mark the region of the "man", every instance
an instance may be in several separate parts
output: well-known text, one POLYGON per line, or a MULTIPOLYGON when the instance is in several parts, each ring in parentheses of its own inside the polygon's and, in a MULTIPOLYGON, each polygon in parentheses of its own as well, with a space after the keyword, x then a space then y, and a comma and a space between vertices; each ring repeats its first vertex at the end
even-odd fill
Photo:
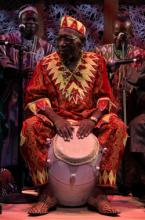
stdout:
POLYGON ((23 76, 23 92, 25 92, 25 88, 28 82, 32 76, 33 71, 37 61, 41 59, 45 55, 49 54, 53 51, 53 47, 47 42, 43 40, 37 36, 37 32, 39 27, 38 21, 39 15, 37 9, 33 6, 29 5, 25 5, 20 8, 18 15, 18 19, 20 30, 0 36, 1 43, 9 42, 7 46, 0 46, 0 63, 3 76, 3 85, 1 95, 0 102, 1 110, 4 114, 9 128, 7 137, 3 141, 3 149, 2 147, 0 162, 1 160, 1 167, 10 167, 14 166, 18 164, 18 102, 18 95, 19 79, 18 74, 20 74, 19 69, 19 54, 18 49, 20 48, 19 45, 23 44, 25 49, 23 52, 23 56, 21 57, 23 61, 21 68, 21 73, 23 76))
POLYGON ((96 134, 101 145, 108 148, 106 155, 102 161, 97 185, 94 191, 94 196, 89 198, 88 204, 101 214, 108 215, 118 215, 119 213, 109 202, 105 194, 104 190, 109 187, 114 187, 115 184, 116 172, 121 155, 123 151, 126 138, 126 129, 124 123, 114 114, 109 111, 114 107, 112 94, 106 71, 106 66, 103 58, 91 52, 84 52, 82 49, 85 38, 86 28, 81 22, 70 16, 64 16, 61 21, 60 28, 57 39, 58 52, 53 53, 45 57, 38 63, 33 76, 27 88, 26 97, 26 110, 28 117, 24 120, 23 125, 21 141, 21 151, 28 165, 34 184, 40 187, 40 195, 39 202, 32 207, 29 211, 29 215, 40 215, 48 213, 48 210, 56 206, 57 202, 49 185, 47 158, 48 154, 48 145, 46 139, 52 139, 56 133, 62 137, 66 141, 70 141, 73 135, 73 129, 68 119, 74 120, 79 123, 79 128, 77 134, 77 138, 86 138, 92 131, 96 134))
POLYGON ((134 113, 134 111, 129 107, 133 105, 133 101, 131 93, 132 93, 133 87, 129 82, 130 81, 135 83, 138 77, 138 71, 142 64, 142 60, 145 54, 144 50, 135 46, 130 43, 131 39, 133 36, 132 24, 130 18, 126 15, 120 15, 119 13, 115 19, 113 26, 113 43, 111 44, 107 44, 96 48, 96 53, 98 53, 104 56, 107 63, 108 71, 110 80, 114 95, 119 105, 119 110, 118 112, 121 117, 125 119, 126 109, 124 108, 127 103, 127 118, 125 121, 129 122, 132 118, 134 113), (126 100, 122 97, 125 96, 127 100, 125 104, 124 102, 126 100))

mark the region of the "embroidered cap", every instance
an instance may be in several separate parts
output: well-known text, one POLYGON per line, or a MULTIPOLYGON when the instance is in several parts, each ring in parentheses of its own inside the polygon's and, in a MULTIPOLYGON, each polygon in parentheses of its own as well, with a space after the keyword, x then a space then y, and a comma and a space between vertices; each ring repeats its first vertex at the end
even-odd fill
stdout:
POLYGON ((61 27, 62 29, 65 28, 71 29, 78 32, 84 36, 86 32, 86 30, 85 26, 81 22, 70 16, 65 16, 63 17, 62 17, 60 25, 60 29, 61 27))

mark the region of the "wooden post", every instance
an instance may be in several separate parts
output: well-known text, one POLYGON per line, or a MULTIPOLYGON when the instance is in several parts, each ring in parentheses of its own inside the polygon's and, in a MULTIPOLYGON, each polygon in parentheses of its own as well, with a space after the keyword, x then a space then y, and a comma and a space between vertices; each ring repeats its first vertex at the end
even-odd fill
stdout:
POLYGON ((39 15, 39 27, 38 36, 43 38, 45 36, 44 31, 44 20, 43 20, 45 15, 44 14, 44 9, 45 5, 44 7, 44 1, 43 0, 39 0, 39 2, 38 0, 36 4, 35 2, 35 7, 37 8, 39 15))
POLYGON ((104 44, 109 43, 111 43, 112 42, 113 34, 112 35, 113 31, 113 25, 114 19, 118 11, 119 4, 119 0, 104 0, 104 29, 103 42, 104 44))

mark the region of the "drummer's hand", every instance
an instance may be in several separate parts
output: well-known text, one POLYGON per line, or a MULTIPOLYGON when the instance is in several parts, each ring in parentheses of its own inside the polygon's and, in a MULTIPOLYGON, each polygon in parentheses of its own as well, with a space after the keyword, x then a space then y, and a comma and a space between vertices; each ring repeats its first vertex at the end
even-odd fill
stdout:
POLYGON ((85 119, 79 122, 79 128, 77 133, 77 137, 80 139, 82 139, 88 136, 95 127, 96 123, 89 119, 85 119))
POLYGON ((73 136, 73 128, 69 122, 67 120, 60 117, 61 118, 56 119, 54 123, 58 134, 66 141, 70 141, 71 138, 72 140, 73 136))

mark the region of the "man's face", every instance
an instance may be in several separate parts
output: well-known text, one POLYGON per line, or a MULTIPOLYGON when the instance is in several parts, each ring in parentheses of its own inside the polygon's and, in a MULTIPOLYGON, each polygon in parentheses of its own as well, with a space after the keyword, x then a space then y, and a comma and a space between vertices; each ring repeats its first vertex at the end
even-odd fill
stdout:
POLYGON ((60 55, 64 60, 69 59, 75 58, 80 52, 82 48, 82 42, 78 35, 74 33, 69 30, 65 29, 61 29, 59 33, 57 39, 57 45, 58 51, 60 55))
POLYGON ((33 35, 37 32, 38 26, 38 16, 35 12, 31 11, 26 11, 28 12, 24 12, 21 16, 20 22, 25 25, 25 34, 28 35, 33 35))
POLYGON ((114 25, 114 29, 113 38, 114 42, 118 48, 119 49, 120 49, 122 44, 124 43, 127 44, 129 39, 131 38, 132 34, 132 25, 130 21, 126 21, 122 22, 120 21, 116 21, 114 25))

